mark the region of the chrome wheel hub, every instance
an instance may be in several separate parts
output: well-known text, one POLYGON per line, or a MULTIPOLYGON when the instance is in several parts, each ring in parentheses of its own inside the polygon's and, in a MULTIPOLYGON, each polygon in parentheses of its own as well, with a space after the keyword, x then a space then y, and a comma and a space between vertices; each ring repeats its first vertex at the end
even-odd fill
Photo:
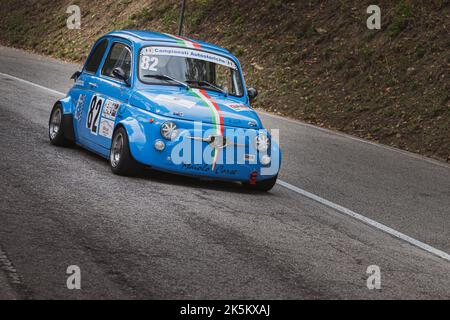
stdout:
POLYGON ((110 161, 112 166, 115 167, 119 164, 122 152, 123 146, 123 141, 124 141, 122 133, 118 133, 115 137, 113 141, 110 157, 110 161))
POLYGON ((49 127, 49 130, 50 138, 53 139, 56 137, 60 129, 62 117, 60 108, 57 108, 52 115, 49 127))

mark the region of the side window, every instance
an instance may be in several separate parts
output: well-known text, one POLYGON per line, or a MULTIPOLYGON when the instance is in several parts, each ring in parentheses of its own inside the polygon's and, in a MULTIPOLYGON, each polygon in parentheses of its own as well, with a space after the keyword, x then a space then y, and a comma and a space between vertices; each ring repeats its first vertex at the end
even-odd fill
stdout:
POLYGON ((104 38, 93 50, 93 51, 85 65, 85 71, 93 73, 96 73, 97 69, 98 69, 108 44, 108 40, 104 38))
POLYGON ((131 66, 131 52, 128 46, 124 44, 120 43, 114 43, 110 50, 102 70, 102 74, 111 77, 115 77, 112 72, 114 68, 122 68, 125 73, 127 78, 131 77, 130 76, 131 66))

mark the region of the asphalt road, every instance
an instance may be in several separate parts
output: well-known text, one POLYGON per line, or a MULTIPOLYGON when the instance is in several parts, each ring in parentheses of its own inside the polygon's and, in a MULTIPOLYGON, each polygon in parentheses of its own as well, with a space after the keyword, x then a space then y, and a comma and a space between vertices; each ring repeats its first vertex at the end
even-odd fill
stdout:
MULTIPOLYGON (((248 192, 233 184, 200 181, 171 175, 147 172, 128 178, 113 175, 104 159, 78 148, 57 148, 48 143, 47 126, 50 109, 59 94, 1 74, 7 74, 65 93, 71 85, 69 77, 79 66, 0 47, 0 247, 0 299, 102 299, 113 298, 136 299, 254 299, 323 299, 330 298, 397 299, 450 299, 450 262, 387 233, 279 185, 267 194, 248 192), (81 290, 68 290, 66 269, 70 264, 81 267, 81 290), (366 268, 375 264, 381 268, 381 290, 368 290, 366 268)), ((281 180, 349 209, 444 252, 450 252, 450 166, 422 157, 376 145, 293 121, 261 114, 266 126, 281 129, 281 146, 284 154, 281 180)))

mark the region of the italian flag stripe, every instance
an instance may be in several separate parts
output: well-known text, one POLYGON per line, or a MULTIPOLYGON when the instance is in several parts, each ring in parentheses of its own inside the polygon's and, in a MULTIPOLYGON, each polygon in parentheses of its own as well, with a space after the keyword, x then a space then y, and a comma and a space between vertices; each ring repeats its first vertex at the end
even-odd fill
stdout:
POLYGON ((215 122, 219 124, 218 133, 219 135, 223 136, 224 133, 223 122, 224 124, 222 112, 220 108, 216 102, 212 99, 204 89, 201 89, 200 91, 203 96, 208 100, 209 100, 212 105, 217 116, 219 121, 217 121, 215 122))
MULTIPOLYGON (((224 136, 224 122, 222 112, 220 108, 216 102, 209 96, 205 90, 200 89, 192 89, 192 92, 199 98, 203 101, 205 105, 209 108, 211 112, 212 120, 213 127, 215 131, 215 135, 224 136)), ((212 170, 214 170, 219 156, 220 150, 214 148, 214 152, 212 164, 212 170)))
POLYGON ((190 48, 194 48, 198 49, 201 48, 201 45, 188 39, 184 37, 179 36, 175 36, 170 34, 165 33, 165 35, 172 38, 176 40, 177 44, 190 48))

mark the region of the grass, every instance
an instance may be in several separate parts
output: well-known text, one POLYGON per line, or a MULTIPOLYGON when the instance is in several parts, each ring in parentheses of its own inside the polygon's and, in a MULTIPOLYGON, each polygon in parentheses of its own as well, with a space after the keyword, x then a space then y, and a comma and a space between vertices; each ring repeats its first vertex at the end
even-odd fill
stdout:
POLYGON ((283 4, 283 1, 281 0, 269 0, 268 4, 268 8, 271 10, 279 9, 283 4))
POLYGON ((143 22, 152 20, 153 17, 148 8, 143 8, 142 10, 136 13, 131 15, 130 18, 131 20, 135 20, 138 22, 143 22))
POLYGON ((417 45, 415 49, 415 55, 420 59, 424 57, 426 53, 426 49, 421 45, 417 45))
POLYGON ((346 60, 343 58, 339 58, 341 59, 336 60, 335 66, 335 70, 338 71, 343 69, 346 63, 346 60))
POLYGON ((408 1, 402 0, 397 5, 395 8, 393 20, 392 21, 388 28, 389 35, 393 38, 397 37, 401 32, 405 30, 413 19, 414 15, 414 8, 408 1))

